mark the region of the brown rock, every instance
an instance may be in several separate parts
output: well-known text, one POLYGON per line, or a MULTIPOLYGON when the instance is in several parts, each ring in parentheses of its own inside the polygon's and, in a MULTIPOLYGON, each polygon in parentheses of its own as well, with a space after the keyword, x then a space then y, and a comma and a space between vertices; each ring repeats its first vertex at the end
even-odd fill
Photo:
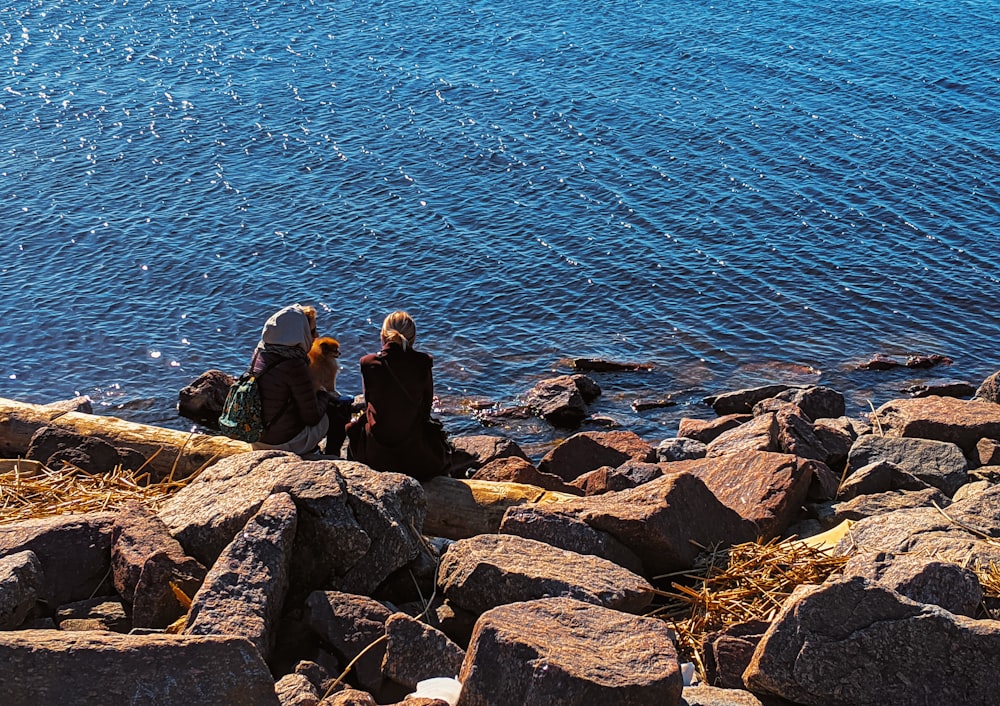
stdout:
POLYGON ((766 451, 779 452, 780 448, 778 441, 778 427, 773 414, 765 414, 754 418, 750 421, 721 434, 708 445, 706 452, 706 457, 713 457, 736 453, 742 453, 758 451, 762 452, 766 451))
POLYGON ((973 458, 977 467, 986 466, 1000 465, 1000 440, 991 438, 984 438, 977 443, 973 458))
MULTIPOLYGON (((728 688, 721 688, 699 684, 684 688, 679 706, 777 706, 776 702, 779 701, 775 696, 768 700, 762 700, 755 695, 745 690, 728 688)), ((782 704, 788 704, 784 700, 780 700, 782 704)))
POLYGON ((131 630, 132 626, 123 604, 120 599, 107 597, 99 597, 60 606, 55 615, 55 619, 59 628, 63 630, 73 629, 73 622, 87 622, 92 626, 87 629, 105 630, 122 633, 127 633, 131 630))
POLYGON ((728 689, 745 689, 742 674, 750 663, 754 652, 769 624, 765 621, 755 620, 728 626, 724 629, 706 635, 702 643, 706 683, 713 686, 728 689))
POLYGON ((894 400, 883 405, 874 413, 886 435, 904 437, 929 439, 957 444, 966 454, 971 454, 979 440, 985 437, 1000 438, 1000 405, 980 400, 965 401, 954 398, 932 396, 924 398, 894 400))
POLYGON ((970 706, 996 703, 995 673, 1000 667, 1000 622, 976 621, 910 600, 883 586, 858 577, 796 588, 762 639, 743 678, 754 692, 774 693, 798 704, 830 706, 865 704, 898 705, 959 703, 970 706))
POLYGON ((110 571, 111 541, 112 524, 115 518, 114 513, 90 513, 75 515, 62 515, 24 521, 0 526, 0 556, 31 550, 35 554, 41 566, 41 575, 44 581, 38 597, 54 608, 63 604, 113 592, 113 588, 107 579, 110 571))
POLYGON ((663 470, 658 464, 640 461, 630 460, 615 468, 604 466, 584 474, 580 476, 572 482, 572 486, 582 490, 584 495, 597 495, 609 492, 615 492, 639 486, 663 475, 663 470))
POLYGON ((757 526, 760 535, 766 538, 777 536, 796 519, 809 488, 815 462, 784 454, 751 451, 670 464, 671 469, 692 474, 704 481, 709 490, 723 503, 757 526))
POLYGON ((731 414, 750 414, 757 403, 761 401, 775 396, 792 388, 788 385, 778 384, 738 390, 704 398, 704 402, 712 407, 719 417, 731 414))
POLYGON ((265 659, 269 659, 275 643, 278 622, 288 588, 292 541, 295 536, 297 513, 292 499, 284 492, 266 498, 258 511, 220 556, 208 573, 203 585, 193 599, 184 633, 192 635, 222 634, 245 637, 253 643, 265 659))
POLYGON ((548 473, 542 473, 528 460, 517 457, 508 457, 494 460, 486 464, 471 477, 475 480, 483 480, 497 482, 510 482, 527 484, 549 490, 577 495, 581 494, 580 490, 567 484, 558 476, 548 473))
POLYGON ((387 640, 382 666, 383 674, 394 681, 412 689, 421 681, 437 677, 456 677, 460 671, 466 652, 453 642, 443 632, 402 613, 395 613, 384 623, 387 640))
MULTIPOLYGON (((709 489, 703 481, 690 473, 670 473, 633 489, 560 503, 559 511, 577 517, 596 529, 609 533, 638 555, 648 572, 665 573, 690 567, 701 548, 718 544, 725 546, 749 540, 755 536, 756 528, 722 503, 709 489)), ((667 464, 667 468, 696 461, 667 464)))
POLYGON ((364 691, 353 689, 346 689, 320 701, 320 706, 376 706, 375 699, 368 693, 364 691))
POLYGON ((463 686, 458 706, 548 706, 555 703, 564 706, 641 706, 647 704, 678 704, 683 686, 675 649, 667 626, 662 620, 634 616, 566 598, 550 598, 502 606, 485 613, 479 620, 459 678, 463 686))
POLYGON ((974 399, 982 401, 996 404, 1000 404, 1000 370, 986 378, 976 391, 974 399))
POLYGON ((608 533, 597 530, 578 518, 544 506, 510 507, 504 514, 500 527, 500 533, 514 535, 543 542, 555 547, 580 554, 594 555, 609 560, 639 575, 644 575, 642 563, 633 552, 608 533))
POLYGON ((655 453, 652 447, 633 432, 623 431, 608 431, 606 432, 580 432, 568 438, 545 455, 539 464, 539 471, 554 474, 569 482, 587 472, 603 466, 617 467, 629 460, 655 462, 655 453))
POLYGON ((574 428, 580 424, 587 415, 588 397, 597 397, 592 393, 597 384, 583 375, 567 375, 540 381, 526 396, 526 404, 535 415, 544 419, 555 427, 574 428))
POLYGON ((742 413, 740 414, 730 414, 707 420, 684 418, 680 419, 677 436, 688 438, 708 444, 721 434, 742 424, 749 421, 753 418, 751 414, 742 413))
POLYGON ((293 673, 282 676, 275 684, 274 689, 281 706, 317 706, 321 696, 315 685, 304 675, 293 673))
POLYGON ((513 441, 504 437, 485 435, 467 435, 450 437, 454 449, 453 460, 458 464, 472 471, 478 470, 492 461, 504 458, 518 458, 529 460, 523 450, 513 441))
POLYGON ((141 503, 131 501, 117 515, 112 531, 112 569, 115 588, 125 601, 132 604, 132 623, 134 627, 165 628, 187 612, 187 607, 182 605, 171 587, 171 582, 188 596, 193 596, 201 585, 207 572, 204 566, 185 554, 180 544, 171 536, 165 524, 141 503))
POLYGON ((541 542, 511 535, 480 535, 453 543, 442 557, 439 570, 439 587, 448 601, 478 614, 499 605, 551 596, 569 597, 619 610, 636 612, 647 606, 653 598, 652 588, 645 579, 609 561, 590 555, 583 555, 556 548, 541 542))
POLYGON ((182 704, 186 706, 217 706, 221 704, 239 704, 243 706, 278 706, 273 680, 265 663, 251 643, 241 638, 218 636, 187 636, 160 634, 125 635, 109 632, 69 632, 46 630, 0 632, 0 681, 3 685, 3 703, 10 706, 28 706, 38 704, 58 704, 62 706, 116 705, 135 704, 137 699, 146 704, 182 704))

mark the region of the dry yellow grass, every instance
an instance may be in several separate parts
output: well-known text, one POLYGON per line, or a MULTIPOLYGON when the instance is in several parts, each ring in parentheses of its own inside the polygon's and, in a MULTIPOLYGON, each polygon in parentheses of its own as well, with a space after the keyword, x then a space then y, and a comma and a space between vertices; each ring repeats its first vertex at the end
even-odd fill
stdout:
POLYGON ((801 541, 775 541, 765 543, 753 542, 736 545, 725 550, 704 552, 693 570, 670 576, 656 577, 663 580, 671 579, 670 590, 659 593, 667 601, 652 614, 668 621, 675 630, 682 659, 693 661, 704 675, 701 647, 702 640, 708 634, 731 625, 752 620, 771 620, 794 589, 799 585, 820 583, 841 569, 848 557, 834 557, 801 541))
POLYGON ((74 514, 118 509, 131 500, 141 501, 154 511, 170 495, 190 480, 148 484, 148 474, 126 470, 118 467, 106 474, 91 474, 69 464, 58 470, 52 470, 37 462, 22 460, 0 460, 0 524, 8 524, 24 520, 64 514, 74 514))

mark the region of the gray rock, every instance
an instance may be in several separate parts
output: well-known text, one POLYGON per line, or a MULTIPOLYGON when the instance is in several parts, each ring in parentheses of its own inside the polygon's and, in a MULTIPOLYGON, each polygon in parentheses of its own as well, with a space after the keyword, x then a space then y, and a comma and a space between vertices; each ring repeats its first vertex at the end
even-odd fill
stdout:
POLYGON ((926 439, 883 437, 875 435, 868 435, 858 439, 851 448, 847 467, 853 470, 878 462, 889 462, 910 473, 926 483, 939 489, 949 497, 968 480, 968 464, 960 448, 954 444, 926 439))
POLYGON ((845 520, 855 521, 868 517, 885 514, 898 510, 923 507, 947 507, 950 500, 936 488, 926 488, 922 490, 911 491, 895 490, 858 496, 846 501, 810 504, 809 509, 820 523, 824 530, 833 528, 845 520))
POLYGON ((348 664, 375 642, 356 663, 354 669, 359 683, 370 691, 379 691, 383 681, 381 667, 385 652, 385 623, 393 613, 382 604, 369 597, 333 591, 317 591, 310 594, 306 602, 306 622, 333 650, 335 654, 344 664, 348 664))
POLYGON ((226 458, 207 469, 165 503, 158 514, 188 553, 209 567, 270 494, 287 491, 298 507, 299 521, 293 553, 293 585, 305 592, 322 586, 366 594, 374 590, 388 576, 417 557, 420 550, 419 529, 424 525, 425 501, 422 487, 414 479, 400 474, 375 472, 363 464, 337 460, 305 461, 295 455, 277 451, 258 451, 226 458))
POLYGON ((663 620, 635 616, 566 598, 548 598, 497 607, 484 614, 478 621, 459 679, 464 685, 457 706, 552 706, 624 706, 644 704, 678 704, 683 686, 679 665, 669 629, 663 620))
POLYGON ((986 378, 984 381, 977 389, 974 396, 975 400, 993 403, 1000 404, 1000 370, 986 378))
POLYGON ((34 552, 27 550, 0 557, 0 630, 11 630, 21 625, 33 609, 43 589, 43 581, 41 564, 34 552))
POLYGON ((657 462, 669 462, 698 459, 705 457, 707 450, 707 444, 694 438, 676 437, 663 440, 656 446, 657 462))
POLYGON ((762 700, 750 692, 741 689, 727 688, 722 688, 699 684, 684 688, 679 706, 769 706, 770 702, 762 700))
POLYGON ((927 489, 929 485, 912 474, 904 470, 893 462, 883 460, 879 460, 856 469, 842 484, 836 498, 842 501, 849 500, 860 495, 880 493, 895 490, 902 490, 913 491, 927 489))
POLYGON ((936 605, 954 614, 974 617, 983 599, 983 591, 977 576, 973 571, 954 564, 938 561, 926 557, 881 553, 877 554, 860 554, 851 558, 843 568, 843 578, 859 576, 887 587, 916 602, 936 605))
POLYGON ((147 704, 182 704, 186 706, 217 706, 221 704, 239 704, 243 706, 278 706, 273 680, 265 663, 251 643, 241 638, 219 636, 141 635, 125 635, 109 632, 68 632, 48 630, 0 632, 0 678, 5 706, 33 706, 37 704, 57 704, 64 706, 147 704))
POLYGON ((115 515, 111 513, 88 513, 77 515, 62 515, 24 521, 0 526, 0 557, 30 550, 35 554, 41 566, 44 581, 38 597, 52 608, 64 604, 114 592, 110 580, 111 532, 115 515))
POLYGON ((799 704, 822 706, 945 704, 957 703, 972 706, 996 704, 995 674, 1000 667, 1000 622, 975 621, 929 605, 916 603, 881 585, 859 577, 796 588, 762 639, 743 678, 754 693, 772 693, 799 704))
POLYGON ((894 400, 883 405, 873 414, 886 436, 928 439, 956 444, 966 454, 971 455, 978 441, 983 438, 1000 438, 1000 405, 979 399, 967 401, 949 397, 932 396, 924 398, 894 400))
POLYGON ((452 543, 441 559, 438 580, 442 593, 448 601, 476 613, 482 613, 498 605, 547 597, 568 597, 619 610, 637 612, 649 605, 653 596, 652 588, 645 579, 609 561, 590 555, 583 555, 553 547, 544 543, 511 535, 480 535, 452 543))
POLYGON ((204 583, 194 598, 188 616, 184 633, 192 635, 222 634, 244 637, 252 642, 265 659, 269 659, 275 643, 277 627, 288 588, 292 543, 296 532, 297 513, 292 499, 284 492, 266 498, 260 508, 224 551, 209 571, 204 583))

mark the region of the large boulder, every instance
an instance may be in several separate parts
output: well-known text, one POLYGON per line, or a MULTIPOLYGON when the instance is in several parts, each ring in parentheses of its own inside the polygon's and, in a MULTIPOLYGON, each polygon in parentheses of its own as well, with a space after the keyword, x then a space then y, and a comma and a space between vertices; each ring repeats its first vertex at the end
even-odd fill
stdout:
POLYGON ((259 451, 227 457, 204 471, 165 503, 158 514, 188 553, 209 567, 271 493, 287 492, 297 506, 299 518, 292 558, 292 581, 297 589, 306 592, 320 587, 365 594, 374 590, 385 578, 417 557, 422 548, 419 535, 425 515, 425 498, 419 482, 402 474, 376 472, 361 463, 336 460, 306 461, 294 454, 276 451, 259 451))
POLYGON ((194 598, 186 621, 185 634, 200 635, 218 634, 242 636, 251 641, 265 659, 269 659, 276 640, 276 632, 289 584, 289 569, 297 519, 296 506, 286 493, 278 493, 267 498, 214 564, 194 598))
POLYGON ((458 706, 606 706, 678 705, 683 685, 676 651, 665 621, 635 616, 567 598, 547 598, 496 607, 479 618, 459 678, 463 685, 458 706))
POLYGON ((132 635, 94 631, 26 630, 0 633, 0 681, 3 685, 3 703, 8 706, 33 706, 37 704, 57 704, 64 706, 155 704, 182 704, 186 706, 217 706, 221 704, 239 704, 243 706, 278 706, 273 680, 266 664, 251 643, 242 638, 219 636, 185 636, 162 634, 132 635))
POLYGON ((556 508, 535 505, 508 508, 501 521, 499 532, 539 541, 555 547, 580 554, 594 555, 609 560, 639 575, 644 575, 641 560, 629 549, 607 532, 599 531, 578 518, 561 512, 556 508))
POLYGON ((0 526, 0 557, 32 550, 40 563, 43 582, 38 598, 53 608, 66 603, 89 598, 95 595, 108 595, 114 591, 109 580, 110 570, 112 525, 115 519, 115 513, 106 512, 74 515, 61 515, 23 521, 0 526))
POLYGON ((452 543, 441 558, 438 580, 442 593, 448 601, 474 613, 482 613, 498 605, 552 596, 563 596, 624 611, 639 612, 651 602, 653 595, 652 587, 645 579, 611 562, 592 555, 584 555, 557 548, 541 542, 512 535, 480 535, 452 543))
POLYGON ((962 485, 968 481, 968 464, 960 448, 953 443, 916 438, 883 437, 876 435, 868 435, 859 438, 851 447, 848 460, 848 468, 853 471, 877 462, 888 462, 913 475, 928 484, 937 488, 950 497, 962 485))
POLYGON ((567 481, 571 481, 588 472, 604 466, 616 467, 630 460, 649 462, 655 461, 655 452, 650 445, 633 432, 625 431, 589 431, 575 434, 563 441, 544 456, 539 463, 539 470, 545 473, 551 473, 567 481))
POLYGON ((713 457, 736 453, 741 453, 757 451, 763 452, 768 451, 779 452, 780 448, 778 441, 778 428, 774 414, 764 414, 753 418, 749 421, 722 433, 707 445, 706 457, 713 457))
POLYGON ((761 536, 768 538, 776 536, 796 520, 809 489, 814 467, 817 462, 786 454, 751 451, 744 451, 716 457, 673 463, 666 466, 668 472, 689 473, 701 479, 718 500, 738 513, 742 517, 756 525, 761 536))
POLYGON ((939 489, 929 487, 919 490, 891 490, 879 493, 865 494, 843 501, 811 504, 807 507, 819 522, 822 529, 831 529, 846 520, 856 521, 864 518, 888 513, 903 509, 936 506, 940 508, 947 507, 950 501, 939 489))
POLYGON ((132 606, 132 627, 151 628, 165 628, 186 613, 187 607, 181 604, 171 584, 188 596, 193 596, 200 587, 207 572, 206 568, 196 560, 186 555, 180 544, 171 536, 165 524, 142 503, 135 501, 126 504, 116 516, 112 531, 112 573, 115 588, 121 597, 132 606))
POLYGON ((752 691, 776 694, 797 704, 827 706, 941 704, 986 705, 996 703, 995 675, 1000 666, 1000 622, 959 617, 939 608, 909 600, 893 590, 860 577, 831 581, 819 586, 800 586, 788 599, 759 644, 744 677, 752 691))
POLYGON ((609 533, 635 553, 649 572, 666 573, 691 567, 701 547, 720 545, 726 546, 750 540, 758 534, 756 527, 718 499, 701 479, 690 473, 681 472, 667 474, 640 486, 622 491, 561 502, 557 510, 582 520, 595 529, 609 533))
POLYGON ((969 401, 948 397, 931 396, 924 398, 895 400, 882 405, 873 415, 886 435, 893 436, 928 439, 952 443, 960 447, 965 454, 971 454, 981 438, 1000 438, 1000 405, 979 399, 969 401))

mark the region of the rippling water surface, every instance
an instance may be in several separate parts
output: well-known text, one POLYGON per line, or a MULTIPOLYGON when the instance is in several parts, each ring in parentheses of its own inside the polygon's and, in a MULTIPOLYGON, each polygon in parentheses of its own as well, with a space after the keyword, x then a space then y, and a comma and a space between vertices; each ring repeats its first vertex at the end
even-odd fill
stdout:
MULTIPOLYGON (((850 395, 850 414, 891 399, 907 384, 945 376, 977 383, 1000 367, 1000 193, 1000 13, 994 1, 885 2, 874 0, 720 3, 662 0, 579 3, 565 1, 163 2, 45 0, 0 8, 0 396, 39 403, 88 393, 100 412, 186 429, 174 410, 178 390, 209 367, 239 373, 269 312, 293 301, 316 303, 322 330, 339 338, 345 352, 342 391, 360 392, 355 358, 376 348, 378 323, 389 310, 406 307, 417 319, 420 347, 434 354, 441 407, 452 431, 478 430, 467 401, 507 404, 575 356, 652 362, 649 374, 594 374, 605 393, 596 407, 652 440, 673 434, 679 416, 706 416, 700 397, 719 390, 777 381, 825 383, 850 395), (927 371, 856 373, 855 364, 877 353, 943 353, 955 364, 927 371), (635 413, 629 403, 672 393, 678 405, 635 413)), ((550 432, 538 426, 521 432, 543 438, 550 432)))

